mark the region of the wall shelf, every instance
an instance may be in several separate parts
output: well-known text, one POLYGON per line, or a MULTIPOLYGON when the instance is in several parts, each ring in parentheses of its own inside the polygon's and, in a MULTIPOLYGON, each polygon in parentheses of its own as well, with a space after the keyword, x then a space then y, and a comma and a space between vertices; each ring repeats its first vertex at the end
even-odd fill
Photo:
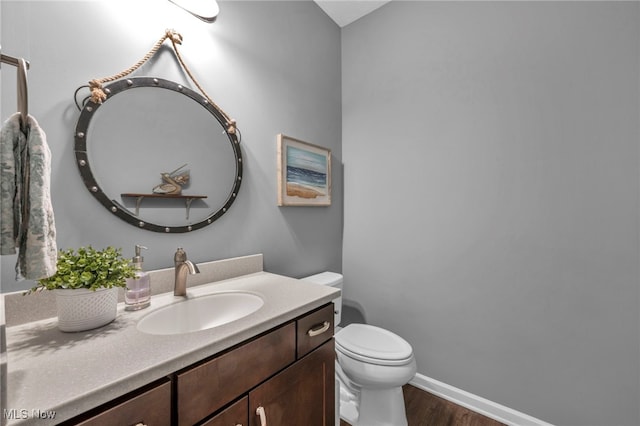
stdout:
POLYGON ((140 206, 144 198, 167 199, 182 199, 185 201, 186 213, 186 219, 189 220, 189 213, 191 204, 193 200, 198 199, 204 199, 208 197, 205 195, 194 195, 172 194, 144 193, 122 193, 120 197, 132 198, 136 198, 136 206, 135 215, 138 216, 139 214, 140 206))

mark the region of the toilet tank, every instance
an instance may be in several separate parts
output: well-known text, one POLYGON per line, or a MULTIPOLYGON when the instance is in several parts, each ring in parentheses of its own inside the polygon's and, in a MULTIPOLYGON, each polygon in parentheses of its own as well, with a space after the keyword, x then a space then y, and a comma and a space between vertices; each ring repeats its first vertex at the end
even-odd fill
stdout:
MULTIPOLYGON (((343 277, 341 274, 328 271, 302 278, 301 279, 305 281, 320 285, 324 285, 336 288, 343 289, 343 277)), ((342 300, 342 296, 341 296, 333 300, 334 306, 334 326, 338 326, 341 322, 342 300)))

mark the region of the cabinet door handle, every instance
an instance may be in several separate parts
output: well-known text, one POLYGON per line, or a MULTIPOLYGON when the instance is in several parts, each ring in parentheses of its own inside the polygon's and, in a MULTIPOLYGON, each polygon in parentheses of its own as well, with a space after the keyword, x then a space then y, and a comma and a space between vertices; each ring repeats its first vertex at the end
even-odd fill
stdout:
POLYGON ((260 406, 256 409, 256 416, 257 414, 260 418, 260 426, 267 426, 266 413, 264 407, 260 406))
POLYGON ((319 324, 313 327, 307 331, 307 333, 309 337, 313 337, 321 334, 327 331, 329 328, 331 324, 329 321, 325 321, 321 324, 319 324))

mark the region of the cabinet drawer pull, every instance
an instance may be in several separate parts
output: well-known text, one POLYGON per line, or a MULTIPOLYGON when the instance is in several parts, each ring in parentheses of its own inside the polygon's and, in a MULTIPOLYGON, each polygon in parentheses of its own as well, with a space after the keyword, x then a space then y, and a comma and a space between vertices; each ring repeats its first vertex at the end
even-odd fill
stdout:
POLYGON ((256 416, 257 414, 260 418, 260 426, 267 426, 266 413, 264 407, 260 406, 256 409, 256 416))
POLYGON ((327 331, 329 328, 331 324, 329 321, 324 321, 323 324, 315 325, 317 326, 313 327, 307 331, 307 333, 309 337, 313 337, 321 334, 327 331))

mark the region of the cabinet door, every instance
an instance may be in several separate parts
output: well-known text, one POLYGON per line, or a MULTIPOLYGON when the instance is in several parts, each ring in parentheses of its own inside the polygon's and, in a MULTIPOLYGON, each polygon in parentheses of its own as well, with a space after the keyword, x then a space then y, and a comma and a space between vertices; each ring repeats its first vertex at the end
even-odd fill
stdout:
POLYGON ((248 398, 245 396, 217 415, 202 424, 202 426, 248 426, 248 398))
POLYGON ((251 426, 262 426, 261 419, 257 409, 262 408, 266 423, 270 426, 290 426, 294 425, 317 426, 333 426, 335 419, 335 361, 334 342, 333 338, 283 371, 256 388, 249 393, 249 417, 251 426))

